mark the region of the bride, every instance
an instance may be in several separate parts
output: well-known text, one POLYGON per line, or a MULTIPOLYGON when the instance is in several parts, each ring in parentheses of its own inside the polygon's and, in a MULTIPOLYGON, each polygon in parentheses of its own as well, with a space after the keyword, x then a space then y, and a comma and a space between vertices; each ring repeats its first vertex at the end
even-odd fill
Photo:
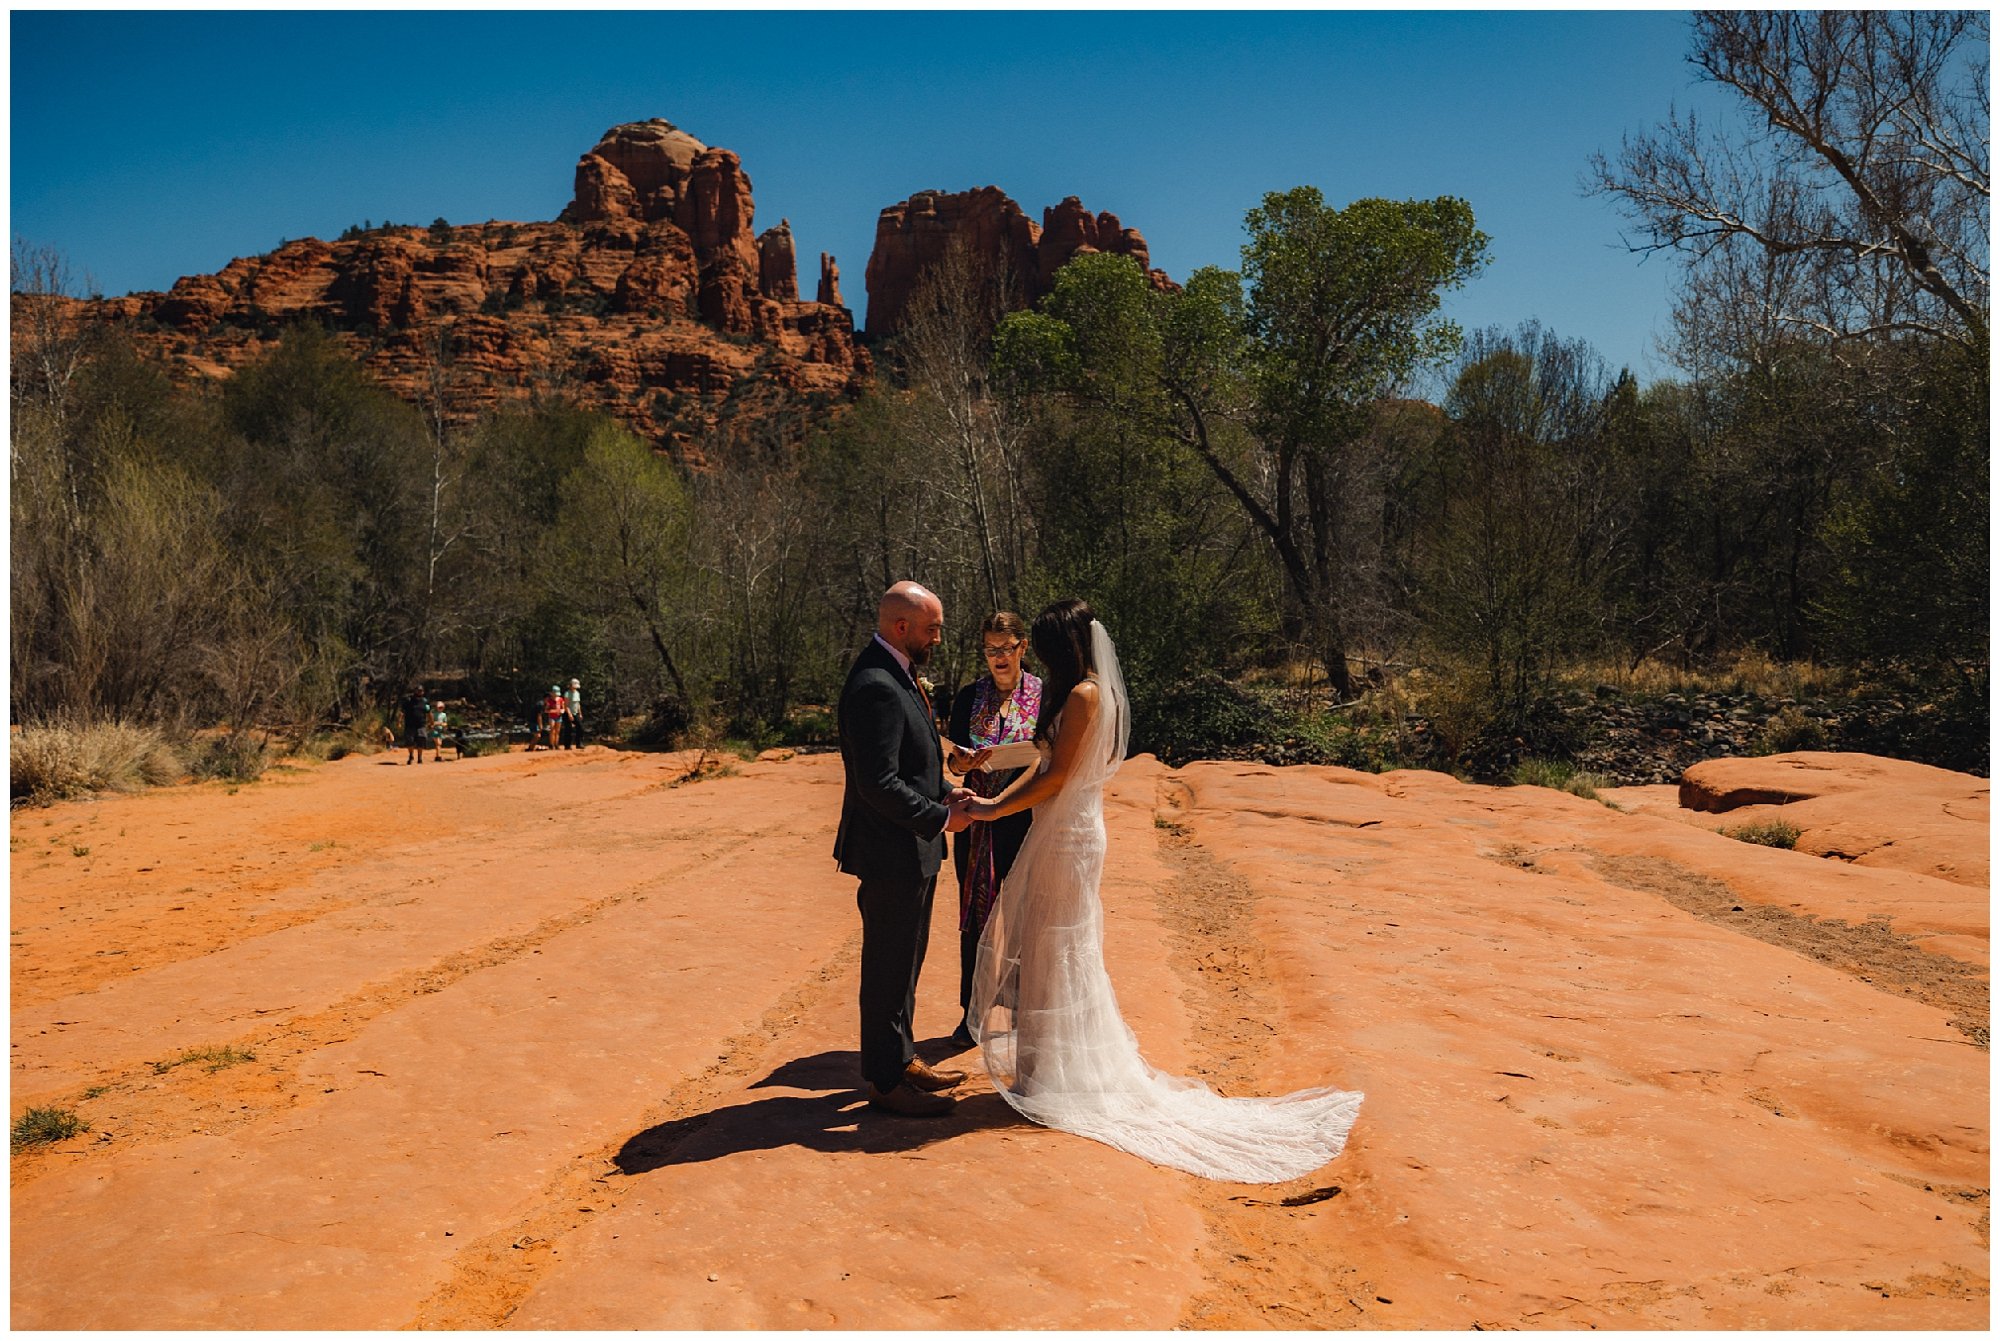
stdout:
POLYGON ((998 896, 980 943, 970 1008, 971 1027, 996 1088, 1017 1111, 1040 1124, 1089 1137, 1153 1161, 1211 1178, 1245 1182, 1279 1182, 1313 1171, 1341 1152, 1363 1096, 1326 1087, 1274 1098, 1224 1098, 1197 1080, 1164 1074, 1147 1064, 1120 1013, 1102 958, 1102 919, 1098 892, 1107 841, 1101 808, 1104 788, 1124 758, 1129 731, 1129 705, 1110 639, 1084 602, 1068 598, 1044 609, 1032 624, 1031 646, 1047 669, 1039 740, 1046 760, 997 797, 969 802, 969 818, 986 821, 1033 807, 1036 819, 998 896))

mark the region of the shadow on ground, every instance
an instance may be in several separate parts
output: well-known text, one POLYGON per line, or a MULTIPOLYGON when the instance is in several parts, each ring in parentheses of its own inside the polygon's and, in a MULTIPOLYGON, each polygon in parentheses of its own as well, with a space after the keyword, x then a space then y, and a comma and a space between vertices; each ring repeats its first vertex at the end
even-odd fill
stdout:
MULTIPOLYGON (((935 1118, 907 1118, 870 1109, 858 1079, 859 1053, 851 1050, 825 1052, 789 1061, 750 1087, 819 1091, 808 1095, 776 1095, 722 1107, 651 1127, 629 1138, 612 1161, 623 1175, 636 1176, 669 1166, 700 1163, 744 1152, 796 1146, 827 1153, 892 1153, 920 1149, 976 1130, 1027 1125, 996 1093, 982 1092, 963 1097, 951 1113, 935 1118)), ((932 1058, 953 1051, 946 1039, 919 1044, 919 1051, 932 1058)))

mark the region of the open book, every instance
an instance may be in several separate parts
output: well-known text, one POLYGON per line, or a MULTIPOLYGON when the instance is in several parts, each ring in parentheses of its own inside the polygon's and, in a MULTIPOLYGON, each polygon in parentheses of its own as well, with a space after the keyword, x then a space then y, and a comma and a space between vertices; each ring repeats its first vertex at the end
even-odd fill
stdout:
MULTIPOLYGON (((1040 758, 1036 745, 1031 741, 1006 744, 994 747, 982 767, 992 771, 1003 771, 1011 769, 1036 766, 1040 758)), ((968 754, 975 753, 974 747, 953 741, 958 749, 968 754)))

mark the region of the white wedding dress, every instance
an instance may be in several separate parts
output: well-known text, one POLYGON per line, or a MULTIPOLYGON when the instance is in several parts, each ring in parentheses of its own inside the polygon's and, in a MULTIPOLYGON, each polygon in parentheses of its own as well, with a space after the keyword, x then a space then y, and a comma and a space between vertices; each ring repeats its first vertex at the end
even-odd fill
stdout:
POLYGON ((1102 807, 1104 787, 1123 760, 1129 732, 1129 705, 1111 641, 1100 623, 1092 622, 1092 639, 1101 706, 1075 770, 1055 797, 1035 806, 1033 824, 1003 885, 982 935, 971 999, 972 1030, 996 1089, 1014 1109, 1037 1123, 1100 1141, 1157 1163, 1211 1178, 1244 1182, 1281 1182, 1316 1170, 1341 1152, 1363 1095, 1325 1087, 1272 1098, 1222 1097, 1197 1080, 1165 1074, 1148 1065, 1121 1014, 1103 960, 1099 885, 1107 846, 1102 807))

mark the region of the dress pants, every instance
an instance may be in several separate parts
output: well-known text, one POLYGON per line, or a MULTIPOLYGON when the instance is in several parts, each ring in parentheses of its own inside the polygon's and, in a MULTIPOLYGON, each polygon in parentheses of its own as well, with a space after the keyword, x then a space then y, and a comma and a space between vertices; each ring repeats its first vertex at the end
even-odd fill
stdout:
POLYGON ((862 879, 856 896, 864 928, 859 999, 861 1060, 863 1077, 882 1092, 897 1087, 914 1052, 913 1022, 915 990, 928 942, 936 880, 935 874, 915 882, 862 879))

